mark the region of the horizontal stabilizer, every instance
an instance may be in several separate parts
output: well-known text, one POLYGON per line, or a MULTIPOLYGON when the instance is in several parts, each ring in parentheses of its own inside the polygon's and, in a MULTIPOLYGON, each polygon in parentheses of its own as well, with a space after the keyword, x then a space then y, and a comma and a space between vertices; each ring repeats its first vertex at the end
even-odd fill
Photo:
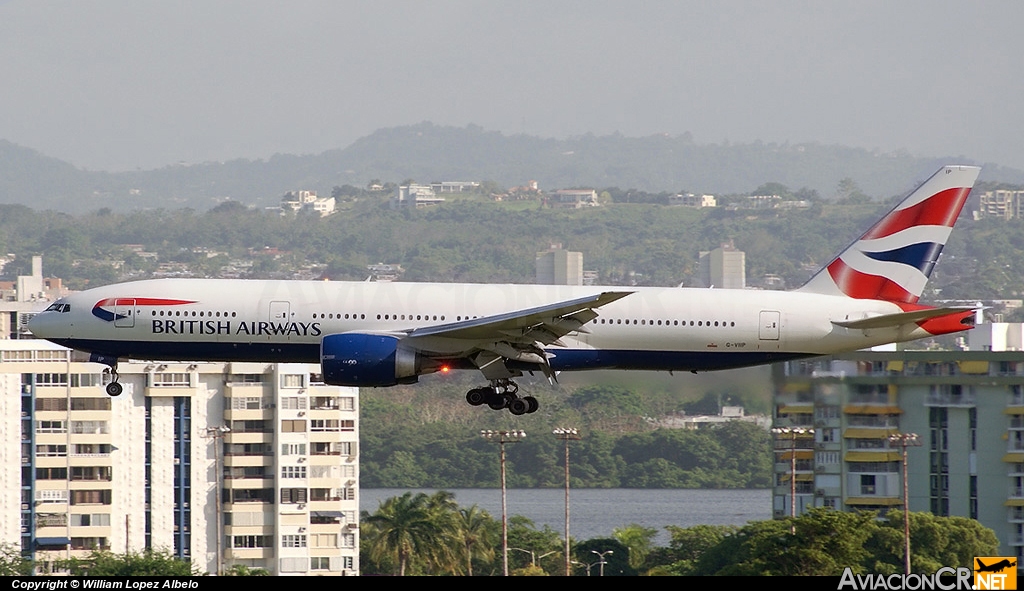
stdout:
POLYGON ((871 329, 895 327, 928 319, 953 314, 967 312, 975 309, 970 307, 942 307, 940 308, 930 308, 906 312, 876 316, 852 321, 832 321, 833 325, 851 329, 871 329))

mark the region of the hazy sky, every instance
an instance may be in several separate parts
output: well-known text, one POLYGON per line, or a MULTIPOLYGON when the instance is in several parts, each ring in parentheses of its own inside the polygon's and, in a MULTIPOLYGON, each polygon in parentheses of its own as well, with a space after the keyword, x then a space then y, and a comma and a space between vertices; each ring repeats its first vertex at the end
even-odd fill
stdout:
POLYGON ((971 159, 1024 168, 1024 51, 1021 44, 1024 2, 862 1, 532 1, 216 1, 184 2, 0 0, 0 137, 88 169, 113 170, 159 167, 176 162, 268 157, 275 153, 316 153, 345 146, 378 128, 425 122, 560 138, 587 133, 636 135, 692 133, 697 143, 814 141, 889 150, 904 149, 921 156, 962 155, 971 159))

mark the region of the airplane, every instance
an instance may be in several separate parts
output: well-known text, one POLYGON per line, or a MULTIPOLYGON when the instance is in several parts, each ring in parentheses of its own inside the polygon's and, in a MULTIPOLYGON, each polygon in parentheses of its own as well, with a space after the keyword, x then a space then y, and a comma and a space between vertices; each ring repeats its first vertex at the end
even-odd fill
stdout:
POLYGON ((118 359, 295 362, 320 363, 325 384, 376 388, 417 382, 420 375, 466 369, 478 369, 489 385, 467 391, 466 402, 520 415, 537 411, 536 397, 519 395, 515 379, 525 372, 541 372, 554 384, 559 372, 598 369, 684 371, 722 370, 838 353, 966 330, 973 326, 974 310, 957 307, 927 307, 917 302, 981 169, 973 166, 948 165, 941 168, 802 286, 792 291, 772 291, 669 287, 616 287, 375 282, 283 281, 220 279, 155 279, 97 287, 61 298, 30 320, 29 328, 36 336, 88 354, 91 361, 108 365, 111 376, 105 392, 114 397, 123 392, 117 378, 118 359))
POLYGON ((975 558, 978 565, 977 572, 997 572, 1016 566, 1016 561, 1012 561, 1008 559, 1004 559, 996 562, 990 565, 985 565, 980 558, 975 558))

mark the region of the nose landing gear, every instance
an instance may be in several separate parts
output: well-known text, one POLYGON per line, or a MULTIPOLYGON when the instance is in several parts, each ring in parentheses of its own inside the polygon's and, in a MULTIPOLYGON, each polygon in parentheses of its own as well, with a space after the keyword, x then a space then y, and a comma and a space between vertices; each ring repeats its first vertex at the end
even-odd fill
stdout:
POLYGON ((118 382, 119 376, 117 370, 116 363, 103 373, 108 373, 111 377, 111 381, 105 385, 105 391, 109 396, 114 397, 121 395, 123 391, 123 386, 118 382))
POLYGON ((539 408, 539 403, 534 396, 518 397, 519 386, 509 379, 492 380, 490 387, 475 388, 467 392, 466 399, 470 405, 477 406, 485 404, 493 410, 508 409, 510 413, 517 416, 536 412, 539 408))

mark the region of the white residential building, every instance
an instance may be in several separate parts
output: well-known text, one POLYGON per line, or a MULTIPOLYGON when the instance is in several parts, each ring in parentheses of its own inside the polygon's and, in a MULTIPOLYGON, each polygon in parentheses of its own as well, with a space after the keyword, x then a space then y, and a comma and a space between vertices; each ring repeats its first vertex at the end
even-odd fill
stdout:
POLYGON ((302 364, 130 362, 119 366, 124 393, 115 399, 104 394, 102 366, 77 360, 77 354, 41 340, 0 341, 0 482, 0 534, 34 559, 40 572, 46 572, 56 559, 87 556, 94 547, 118 552, 165 549, 210 573, 229 570, 235 564, 266 569, 276 575, 358 575, 358 390, 321 384, 318 366, 302 364))

